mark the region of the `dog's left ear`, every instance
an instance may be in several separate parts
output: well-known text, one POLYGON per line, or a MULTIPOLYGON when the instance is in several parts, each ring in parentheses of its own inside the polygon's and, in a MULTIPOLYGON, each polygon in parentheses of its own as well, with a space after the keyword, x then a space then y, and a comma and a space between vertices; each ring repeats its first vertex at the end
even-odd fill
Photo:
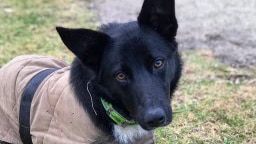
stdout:
POLYGON ((175 38, 177 32, 178 26, 178 25, 175 14, 175 0, 145 0, 143 4, 142 9, 138 17, 138 22, 140 26, 146 26, 151 28, 155 30, 160 34, 169 40, 175 38))
POLYGON ((104 53, 104 49, 110 40, 111 39, 107 34, 100 32, 87 29, 71 29, 60 27, 56 27, 56 29, 60 36, 63 42, 68 48, 70 50, 81 60, 83 64, 87 66, 96 72, 100 69, 99 68, 103 53, 104 53))

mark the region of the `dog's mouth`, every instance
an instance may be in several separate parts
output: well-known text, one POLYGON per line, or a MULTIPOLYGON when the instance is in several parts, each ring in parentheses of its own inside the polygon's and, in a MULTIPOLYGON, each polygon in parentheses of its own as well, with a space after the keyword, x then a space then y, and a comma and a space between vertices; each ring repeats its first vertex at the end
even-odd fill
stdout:
POLYGON ((149 131, 153 130, 157 128, 166 126, 171 122, 165 122, 165 123, 157 125, 157 126, 146 125, 140 124, 141 127, 146 130, 149 131))
POLYGON ((171 123, 172 119, 172 115, 171 108, 167 110, 166 110, 162 107, 158 107, 156 108, 150 108, 143 111, 143 109, 140 113, 136 114, 136 120, 141 127, 146 130, 153 130, 157 128, 166 126, 171 123))
POLYGON ((148 131, 150 131, 160 127, 163 127, 168 125, 172 122, 170 121, 166 121, 162 122, 154 122, 150 123, 144 122, 138 122, 139 125, 144 129, 148 131))

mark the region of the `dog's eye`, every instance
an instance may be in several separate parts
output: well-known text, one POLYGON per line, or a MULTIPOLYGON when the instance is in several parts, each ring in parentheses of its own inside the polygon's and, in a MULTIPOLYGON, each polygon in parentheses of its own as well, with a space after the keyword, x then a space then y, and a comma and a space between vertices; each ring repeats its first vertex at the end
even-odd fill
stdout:
POLYGON ((125 81, 127 78, 126 74, 122 72, 118 72, 120 73, 117 73, 116 78, 117 80, 121 81, 125 81))
POLYGON ((159 59, 155 61, 154 66, 156 68, 161 68, 163 66, 164 62, 163 60, 159 59))

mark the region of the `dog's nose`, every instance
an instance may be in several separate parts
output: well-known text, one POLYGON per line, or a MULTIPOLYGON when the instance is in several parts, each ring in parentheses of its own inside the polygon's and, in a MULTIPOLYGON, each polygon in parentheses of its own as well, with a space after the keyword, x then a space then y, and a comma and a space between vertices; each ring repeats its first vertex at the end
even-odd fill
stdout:
POLYGON ((165 114, 164 110, 163 110, 159 108, 150 110, 148 112, 147 111, 144 117, 145 122, 149 125, 147 126, 153 127, 157 127, 162 126, 165 122, 166 117, 165 114))

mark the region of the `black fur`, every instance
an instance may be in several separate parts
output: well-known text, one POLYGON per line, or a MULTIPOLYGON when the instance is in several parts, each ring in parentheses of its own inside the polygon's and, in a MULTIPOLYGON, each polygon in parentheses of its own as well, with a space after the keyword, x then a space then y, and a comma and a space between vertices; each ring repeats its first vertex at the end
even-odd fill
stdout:
POLYGON ((92 120, 97 126, 111 136, 114 124, 108 117, 100 101, 100 96, 113 104, 120 112, 134 119, 146 130, 150 130, 160 126, 164 126, 170 123, 172 119, 172 111, 170 105, 171 97, 176 88, 181 75, 182 64, 178 52, 178 46, 175 40, 178 25, 175 15, 174 0, 145 0, 140 14, 137 21, 126 23, 114 23, 103 26, 97 31, 85 29, 69 29, 57 27, 58 32, 65 45, 77 56, 72 65, 70 81, 74 88, 75 94, 78 100, 89 113, 92 120), (90 80, 89 89, 92 95, 94 107, 98 115, 94 113, 86 86, 90 80), (123 80, 117 79, 116 76, 121 73, 127 77, 123 80), (153 66, 159 64, 163 64, 159 67, 153 66))

